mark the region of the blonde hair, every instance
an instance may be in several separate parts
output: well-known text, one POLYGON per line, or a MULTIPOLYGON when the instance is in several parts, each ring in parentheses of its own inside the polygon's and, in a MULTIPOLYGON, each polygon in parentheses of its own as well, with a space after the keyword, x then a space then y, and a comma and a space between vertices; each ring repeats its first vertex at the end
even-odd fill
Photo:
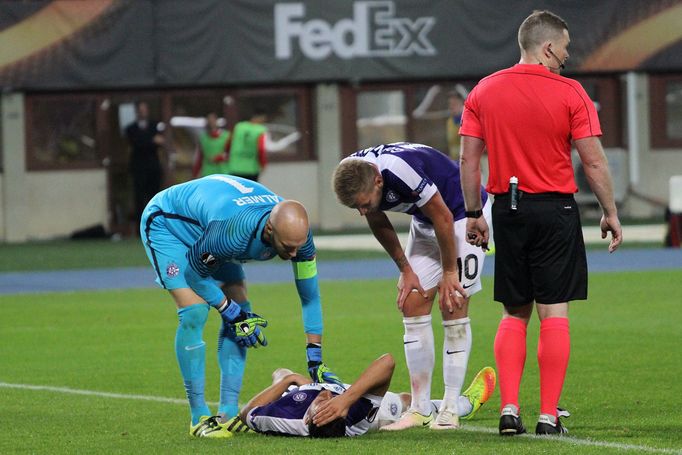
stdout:
POLYGON ((341 161, 334 171, 332 178, 332 187, 339 202, 345 206, 352 207, 355 203, 356 196, 360 193, 365 193, 372 190, 376 173, 374 166, 370 163, 361 159, 350 158, 341 161))
POLYGON ((558 38, 563 34, 563 30, 568 30, 568 25, 561 17, 547 10, 536 10, 525 19, 519 28, 518 33, 518 42, 521 49, 525 51, 530 51, 539 46, 545 41, 558 38))

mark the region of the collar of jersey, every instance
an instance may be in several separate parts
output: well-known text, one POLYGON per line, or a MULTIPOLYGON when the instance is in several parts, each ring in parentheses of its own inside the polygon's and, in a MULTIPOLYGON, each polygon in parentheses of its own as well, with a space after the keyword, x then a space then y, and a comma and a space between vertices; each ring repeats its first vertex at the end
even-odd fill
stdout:
POLYGON ((518 63, 512 68, 515 70, 522 71, 527 73, 548 74, 552 74, 549 69, 541 64, 526 64, 518 63))
POLYGON ((272 245, 263 239, 263 233, 268 219, 271 213, 271 209, 262 215, 257 224, 257 228, 254 232, 254 237, 260 241, 260 242, 268 247, 272 247, 272 245))

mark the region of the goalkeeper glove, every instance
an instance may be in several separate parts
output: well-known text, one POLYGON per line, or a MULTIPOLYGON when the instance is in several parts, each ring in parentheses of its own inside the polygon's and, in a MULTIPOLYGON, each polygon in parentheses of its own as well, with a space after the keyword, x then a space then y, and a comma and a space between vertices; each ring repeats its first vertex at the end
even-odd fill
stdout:
POLYGON ((228 299, 217 308, 223 319, 233 331, 236 337, 237 344, 243 347, 258 347, 257 344, 267 346, 267 341, 260 328, 269 325, 265 319, 254 313, 243 311, 237 303, 228 299))
POLYGON ((322 362, 322 358, 321 345, 316 343, 308 343, 306 349, 306 353, 308 364, 308 371, 313 381, 317 383, 329 383, 336 384, 343 387, 343 384, 339 377, 334 373, 331 370, 326 364, 322 362))

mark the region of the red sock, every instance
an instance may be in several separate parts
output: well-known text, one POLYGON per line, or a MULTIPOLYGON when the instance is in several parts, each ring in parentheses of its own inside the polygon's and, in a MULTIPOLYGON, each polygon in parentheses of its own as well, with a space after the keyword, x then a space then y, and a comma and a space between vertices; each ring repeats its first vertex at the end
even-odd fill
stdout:
POLYGON ((568 318, 553 317, 541 320, 538 350, 538 360, 540 375, 541 413, 556 416, 556 410, 561 393, 567 369, 570 352, 570 341, 569 322, 568 318))
POLYGON ((501 408, 508 404, 514 404, 519 410, 520 408, 518 400, 520 384, 526 358, 526 337, 527 331, 526 324, 520 319, 511 317, 502 319, 499 325, 494 344, 494 350, 500 389, 501 401, 501 408))

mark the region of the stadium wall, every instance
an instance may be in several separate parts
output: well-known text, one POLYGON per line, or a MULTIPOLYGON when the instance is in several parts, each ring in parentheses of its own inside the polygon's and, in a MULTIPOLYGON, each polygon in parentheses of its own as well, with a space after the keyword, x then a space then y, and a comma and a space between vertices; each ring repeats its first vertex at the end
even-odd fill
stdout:
POLYGON ((31 189, 26 186, 25 151, 24 118, 24 98, 22 94, 2 94, 2 117, 3 177, 2 181, 3 239, 10 242, 26 241, 25 235, 27 210, 24 202, 27 192, 31 189))
POLYGON ((107 223, 107 201, 106 174, 104 170, 80 170, 76 171, 64 171, 32 172, 27 175, 26 184, 30 190, 25 201, 27 216, 25 226, 25 239, 30 240, 36 240, 67 236, 77 230, 100 224, 105 227, 107 223))
POLYGON ((2 94, 2 121, 3 173, 0 177, 0 239, 9 242, 19 242, 69 236, 73 231, 97 224, 108 225, 106 173, 104 169, 57 171, 43 171, 27 172, 26 167, 26 155, 24 97, 21 93, 2 94))
MULTIPOLYGON (((672 176, 679 174, 682 167, 682 149, 673 147, 663 148, 653 146, 655 133, 652 129, 652 110, 666 108, 661 106, 652 105, 651 86, 650 82, 651 76, 647 74, 636 74, 634 78, 628 82, 633 84, 634 100, 628 100, 634 103, 632 124, 634 133, 625 141, 625 149, 628 154, 628 168, 621 170, 627 174, 625 180, 629 185, 623 192, 625 197, 618 201, 621 217, 636 218, 655 218, 662 214, 669 201, 669 181, 672 176)), ((614 178, 614 182, 618 182, 618 175, 612 172, 614 178)), ((629 127, 624 125, 622 130, 628 133, 629 127)), ((622 90, 627 91, 627 86, 622 90)))
POLYGON ((5 213, 4 205, 3 186, 4 188, 3 176, 0 172, 0 239, 4 239, 5 235, 5 222, 4 211, 5 213))
MULTIPOLYGON (((107 174, 105 168, 89 169, 26 171, 26 136, 15 132, 25 130, 24 96, 18 93, 2 95, 3 131, 2 140, 4 173, 0 175, 0 241, 19 242, 28 240, 65 237, 77 230, 97 224, 110 228, 107 174)), ((311 222, 315 227, 334 231, 367 227, 365 220, 355 212, 338 204, 330 188, 331 175, 342 154, 343 137, 341 92, 339 84, 317 84, 314 89, 313 111, 316 160, 272 162, 262 176, 262 182, 284 197, 300 200, 308 209, 311 222)), ((668 199, 668 181, 671 176, 679 173, 681 149, 654 149, 650 146, 651 140, 649 87, 647 75, 637 75, 636 135, 638 144, 637 176, 629 175, 630 156, 621 170, 627 173, 624 182, 635 176, 633 188, 638 192, 649 196, 649 200, 626 196, 620 205, 622 217, 650 218, 659 216, 668 199), (651 200, 660 201, 659 205, 651 204, 651 200)), ((410 218, 391 213, 390 217, 395 226, 406 228, 410 218)))
POLYGON ((319 186, 317 172, 318 165, 315 161, 305 162, 279 163, 270 165, 263 174, 260 182, 284 198, 297 200, 304 204, 307 209, 311 221, 315 223, 319 218, 319 186))

